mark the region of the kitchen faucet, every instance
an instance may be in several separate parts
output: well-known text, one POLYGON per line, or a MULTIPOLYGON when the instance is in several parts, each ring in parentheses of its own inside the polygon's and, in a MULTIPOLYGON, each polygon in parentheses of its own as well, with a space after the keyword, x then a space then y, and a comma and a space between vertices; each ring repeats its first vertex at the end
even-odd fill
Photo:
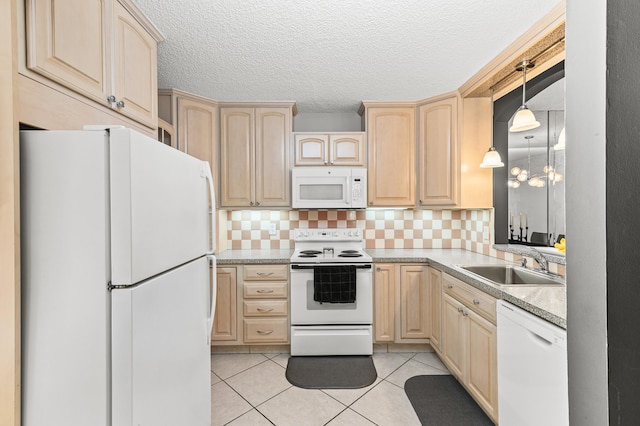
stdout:
POLYGON ((540 270, 545 273, 548 272, 548 262, 544 255, 534 248, 531 248, 532 251, 531 254, 533 258, 540 266, 540 270))

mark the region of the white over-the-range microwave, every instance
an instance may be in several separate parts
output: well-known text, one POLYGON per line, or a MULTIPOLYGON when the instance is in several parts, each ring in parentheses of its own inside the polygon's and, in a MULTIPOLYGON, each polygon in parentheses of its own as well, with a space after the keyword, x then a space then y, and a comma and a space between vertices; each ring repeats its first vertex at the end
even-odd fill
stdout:
POLYGON ((292 171, 292 207, 300 209, 348 209, 367 208, 367 169, 362 167, 294 167, 292 171))

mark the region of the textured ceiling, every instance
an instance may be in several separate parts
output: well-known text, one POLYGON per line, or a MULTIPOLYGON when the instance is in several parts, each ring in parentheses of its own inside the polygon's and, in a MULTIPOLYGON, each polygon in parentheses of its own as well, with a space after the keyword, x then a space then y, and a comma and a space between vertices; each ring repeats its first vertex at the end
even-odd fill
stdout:
POLYGON ((167 38, 159 47, 159 87, 179 89, 220 101, 261 101, 294 100, 302 113, 333 112, 356 112, 361 100, 399 101, 423 99, 459 88, 466 81, 562 0, 531 0, 524 2, 509 0, 340 0, 133 0, 167 38))

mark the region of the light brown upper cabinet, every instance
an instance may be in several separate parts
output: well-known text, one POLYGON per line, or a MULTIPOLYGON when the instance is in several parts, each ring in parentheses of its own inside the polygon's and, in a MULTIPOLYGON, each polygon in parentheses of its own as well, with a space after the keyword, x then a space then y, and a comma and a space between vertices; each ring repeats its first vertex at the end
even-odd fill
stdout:
POLYGON ((365 141, 364 132, 332 133, 302 133, 298 132, 294 133, 295 151, 295 166, 331 165, 342 166, 365 166, 365 141))
POLYGON ((208 161, 211 167, 214 180, 214 188, 218 188, 217 184, 218 180, 217 174, 218 170, 217 137, 218 130, 217 119, 218 115, 217 102, 209 99, 194 95, 174 89, 160 89, 158 93, 159 113, 160 117, 174 126, 175 135, 172 141, 172 146, 203 161, 208 161))
POLYGON ((27 68, 79 94, 153 129, 157 128, 157 43, 163 39, 161 35, 130 0, 70 0, 64 1, 26 0, 27 68))
POLYGON ((221 207, 290 207, 290 139, 292 119, 295 103, 282 103, 281 107, 270 104, 225 104, 220 110, 221 162, 220 166, 221 192, 221 207))
POLYGON ((367 132, 368 158, 368 193, 369 207, 415 207, 416 184, 415 163, 416 142, 415 133, 415 103, 398 103, 394 104, 366 102, 362 104, 359 113, 364 114, 367 132))
POLYGON ((459 96, 455 94, 448 94, 419 104, 418 109, 418 206, 456 206, 459 202, 459 161, 458 114, 459 96))

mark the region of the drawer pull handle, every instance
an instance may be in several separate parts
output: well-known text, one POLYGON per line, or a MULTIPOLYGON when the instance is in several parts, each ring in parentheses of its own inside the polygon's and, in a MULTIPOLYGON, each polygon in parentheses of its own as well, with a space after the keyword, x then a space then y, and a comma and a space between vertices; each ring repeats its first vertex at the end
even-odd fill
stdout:
POLYGON ((263 313, 270 312, 274 310, 273 308, 257 308, 257 311, 263 313))
POLYGON ((261 289, 257 290, 257 293, 273 293, 274 290, 272 289, 261 289))
POLYGON ((451 284, 447 284, 447 288, 452 289, 453 287, 453 285, 451 284))
POLYGON ((479 305, 480 303, 479 299, 474 299, 473 301, 474 305, 479 305))
POLYGON ((261 335, 268 335, 273 333, 273 330, 257 330, 257 333, 261 335))
POLYGON ((269 276, 273 275, 273 272, 257 272, 257 275, 260 276, 269 276))

